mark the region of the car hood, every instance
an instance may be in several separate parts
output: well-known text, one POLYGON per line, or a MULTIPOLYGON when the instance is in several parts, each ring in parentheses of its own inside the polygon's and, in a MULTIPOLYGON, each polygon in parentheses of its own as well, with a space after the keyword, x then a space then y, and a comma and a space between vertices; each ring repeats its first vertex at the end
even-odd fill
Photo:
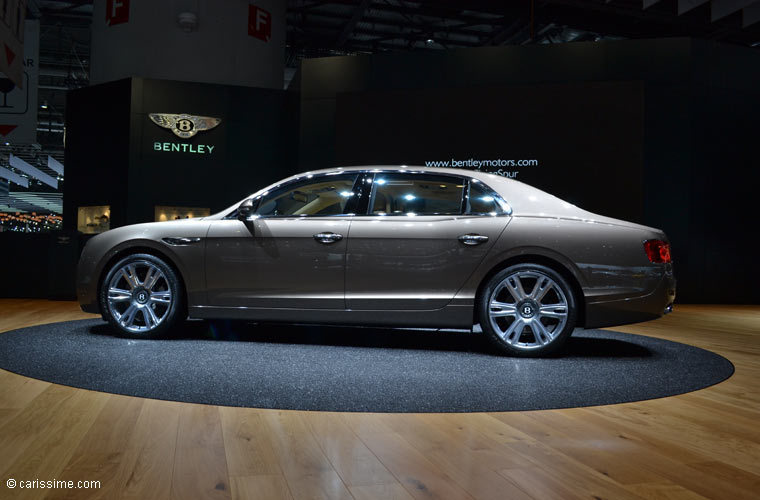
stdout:
POLYGON ((90 239, 88 243, 100 245, 100 244, 115 245, 128 240, 159 240, 165 237, 205 237, 210 222, 204 217, 200 218, 184 219, 160 222, 156 222, 142 223, 124 226, 109 230, 90 239))

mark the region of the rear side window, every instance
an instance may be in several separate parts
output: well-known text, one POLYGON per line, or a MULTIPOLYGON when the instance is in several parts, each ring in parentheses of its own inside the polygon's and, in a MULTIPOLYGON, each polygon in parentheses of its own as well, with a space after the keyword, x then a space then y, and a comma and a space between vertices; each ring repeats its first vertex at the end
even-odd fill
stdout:
POLYGON ((470 183, 467 212, 468 214, 479 215, 501 215, 511 213, 511 209, 507 203, 496 193, 490 188, 476 179, 472 179, 470 183))
POLYGON ((369 203, 369 214, 374 215, 456 215, 462 213, 462 205, 465 183, 463 179, 451 176, 444 176, 421 174, 385 173, 375 175, 369 203))

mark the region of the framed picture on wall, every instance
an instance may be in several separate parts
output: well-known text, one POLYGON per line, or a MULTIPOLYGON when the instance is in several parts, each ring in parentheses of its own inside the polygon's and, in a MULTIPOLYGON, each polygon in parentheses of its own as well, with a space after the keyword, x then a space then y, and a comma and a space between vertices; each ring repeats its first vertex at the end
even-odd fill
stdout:
POLYGON ((82 233, 87 234, 97 234, 110 230, 110 205, 103 205, 101 206, 86 206, 78 207, 77 212, 77 230, 82 233))
POLYGON ((157 222, 182 219, 198 217, 204 217, 210 215, 210 208, 206 207, 187 207, 169 206, 155 205, 154 210, 155 216, 154 220, 157 222))

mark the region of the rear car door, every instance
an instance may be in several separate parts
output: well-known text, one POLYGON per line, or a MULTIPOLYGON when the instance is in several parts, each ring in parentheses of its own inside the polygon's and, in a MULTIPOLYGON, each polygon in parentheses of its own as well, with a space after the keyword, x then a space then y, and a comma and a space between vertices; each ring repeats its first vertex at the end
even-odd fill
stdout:
POLYGON ((366 213, 356 215, 351 222, 346 261, 346 302, 349 309, 364 310, 432 310, 446 306, 489 251, 508 223, 508 210, 490 195, 480 196, 491 200, 480 203, 479 213, 469 210, 468 193, 472 186, 469 178, 452 175, 395 171, 376 173, 372 180, 366 213))

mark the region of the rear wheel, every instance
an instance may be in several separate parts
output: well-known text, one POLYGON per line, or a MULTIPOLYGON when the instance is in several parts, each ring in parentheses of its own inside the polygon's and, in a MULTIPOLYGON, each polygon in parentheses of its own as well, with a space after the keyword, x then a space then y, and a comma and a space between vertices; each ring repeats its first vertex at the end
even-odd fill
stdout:
POLYGON ((164 336, 178 320, 182 320, 186 314, 182 285, 175 271, 161 259, 149 254, 134 254, 121 259, 110 268, 101 286, 100 294, 101 308, 110 324, 122 335, 133 338, 158 338, 164 336))
POLYGON ((479 300, 478 307, 480 323, 484 332, 501 352, 515 356, 543 356, 556 352, 564 343, 574 329, 577 316, 576 301, 571 288, 567 282, 559 273, 548 267, 536 264, 517 264, 500 271, 489 280, 479 300))

